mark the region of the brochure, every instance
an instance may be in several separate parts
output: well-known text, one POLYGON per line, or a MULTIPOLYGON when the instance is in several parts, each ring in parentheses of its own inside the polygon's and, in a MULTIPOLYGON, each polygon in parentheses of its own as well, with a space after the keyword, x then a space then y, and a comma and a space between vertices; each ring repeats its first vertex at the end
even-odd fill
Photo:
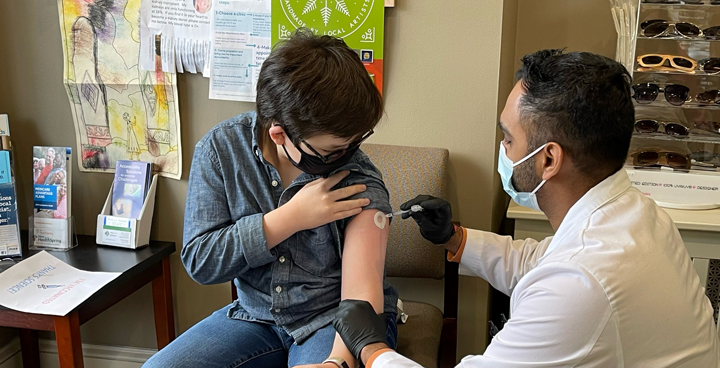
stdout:
POLYGON ((49 147, 35 146, 33 150, 34 206, 33 217, 34 221, 33 234, 33 246, 68 248, 68 223, 67 219, 71 218, 71 164, 71 147, 49 147))
POLYGON ((121 160, 116 163, 115 179, 113 187, 112 204, 112 216, 130 218, 139 218, 151 181, 152 173, 152 164, 148 162, 130 161, 121 160))
POLYGON ((8 119, 6 114, 0 114, 0 258, 21 256, 20 229, 19 230, 17 199, 15 184, 15 173, 13 167, 13 154, 10 139, 10 133, 8 119))

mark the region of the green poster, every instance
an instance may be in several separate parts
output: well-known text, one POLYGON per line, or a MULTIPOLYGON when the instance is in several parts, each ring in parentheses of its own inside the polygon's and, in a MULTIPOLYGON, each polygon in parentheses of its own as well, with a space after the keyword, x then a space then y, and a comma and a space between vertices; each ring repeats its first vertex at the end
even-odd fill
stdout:
POLYGON ((349 46, 356 50, 379 89, 382 92, 384 24, 384 0, 272 0, 272 45, 276 44, 280 40, 289 38, 297 28, 305 27, 320 35, 328 35, 344 39, 349 46))

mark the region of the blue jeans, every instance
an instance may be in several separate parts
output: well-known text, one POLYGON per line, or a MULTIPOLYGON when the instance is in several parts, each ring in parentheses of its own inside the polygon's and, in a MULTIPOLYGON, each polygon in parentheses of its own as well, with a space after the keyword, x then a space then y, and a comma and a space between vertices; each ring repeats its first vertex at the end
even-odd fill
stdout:
MULTIPOLYGON (((280 327, 273 325, 232 319, 227 316, 230 304, 196 324, 163 349, 150 358, 142 367, 147 368, 194 368, 198 367, 219 368, 254 368, 290 367, 306 364, 319 364, 330 355, 334 341, 335 331, 331 324, 316 331, 301 344, 297 344, 291 336, 280 327)), ((388 312, 387 335, 388 345, 395 349, 397 342, 397 326, 395 322, 396 315, 388 312)))

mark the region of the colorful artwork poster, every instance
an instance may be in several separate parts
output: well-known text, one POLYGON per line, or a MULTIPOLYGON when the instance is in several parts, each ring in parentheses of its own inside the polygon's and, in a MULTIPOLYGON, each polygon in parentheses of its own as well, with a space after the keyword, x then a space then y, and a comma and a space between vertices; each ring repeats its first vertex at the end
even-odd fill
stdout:
POLYGON ((152 162, 160 175, 177 179, 181 177, 182 161, 176 75, 162 72, 160 55, 156 55, 156 71, 145 71, 140 69, 140 0, 57 0, 64 57, 64 80, 73 116, 78 148, 78 164, 80 171, 113 173, 117 160, 130 160, 152 162))
POLYGON ((349 46, 355 49, 381 93, 383 89, 383 56, 384 34, 384 0, 273 0, 271 8, 273 29, 272 34, 272 44, 288 38, 299 28, 307 28, 319 35, 328 35, 344 39, 349 46))

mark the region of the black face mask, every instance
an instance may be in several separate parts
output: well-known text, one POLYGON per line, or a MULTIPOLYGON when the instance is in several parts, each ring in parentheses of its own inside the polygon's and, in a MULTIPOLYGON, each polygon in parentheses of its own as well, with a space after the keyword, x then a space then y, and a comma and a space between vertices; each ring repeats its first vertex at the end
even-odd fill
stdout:
POLYGON ((282 146, 289 161, 298 169, 306 173, 314 175, 326 175, 334 171, 347 164, 351 159, 354 154, 359 148, 359 146, 349 149, 339 158, 331 162, 326 164, 319 158, 313 155, 311 155, 305 152, 297 146, 296 147, 301 154, 300 162, 295 162, 288 153, 284 143, 282 146))

